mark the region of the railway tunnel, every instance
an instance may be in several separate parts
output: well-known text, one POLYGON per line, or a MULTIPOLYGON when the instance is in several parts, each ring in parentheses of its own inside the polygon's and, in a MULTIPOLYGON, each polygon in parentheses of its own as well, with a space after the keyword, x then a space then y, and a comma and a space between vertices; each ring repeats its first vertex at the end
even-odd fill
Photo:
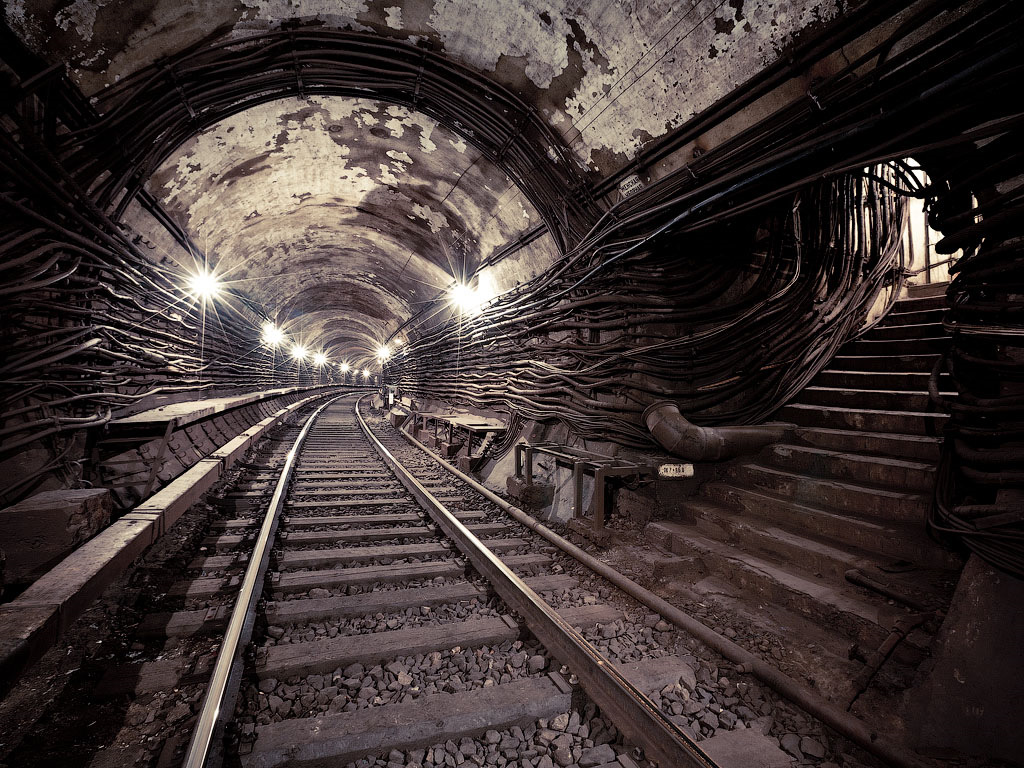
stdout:
POLYGON ((3 359, 0 435, 0 766, 619 766, 1024 766, 1018 711, 1024 702, 1024 631, 1021 139, 1024 9, 1009 0, 735 0, 222 2, 13 0, 5 5, 0 56, 3 129, 0 241, 3 359))

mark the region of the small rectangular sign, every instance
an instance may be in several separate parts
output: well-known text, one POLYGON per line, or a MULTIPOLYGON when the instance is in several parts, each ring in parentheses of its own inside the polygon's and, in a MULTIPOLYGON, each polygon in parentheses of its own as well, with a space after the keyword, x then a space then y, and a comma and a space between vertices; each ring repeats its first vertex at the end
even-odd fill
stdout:
POLYGON ((693 464, 666 464, 658 466, 658 477, 666 479, 694 477, 694 468, 693 464))
POLYGON ((618 188, 621 196, 624 199, 634 194, 644 188, 644 184, 640 177, 636 174, 631 174, 621 181, 618 188))

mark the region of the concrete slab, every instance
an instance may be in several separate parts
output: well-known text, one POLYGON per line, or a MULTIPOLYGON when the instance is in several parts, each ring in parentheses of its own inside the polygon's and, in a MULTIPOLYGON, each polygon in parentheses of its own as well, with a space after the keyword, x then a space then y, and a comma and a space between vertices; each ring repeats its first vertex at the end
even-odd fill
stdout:
POLYGON ((539 718, 551 717, 570 708, 571 691, 562 681, 546 676, 454 694, 429 695, 407 703, 310 718, 295 718, 259 728, 254 752, 242 757, 242 765, 248 768, 275 768, 280 765, 299 766, 345 765, 366 756, 384 753, 392 749, 411 749, 482 734, 489 729, 503 729, 531 724, 539 718))
POLYGON ((776 740, 767 736, 754 729, 742 729, 731 731, 719 730, 714 737, 700 742, 701 749, 721 768, 787 768, 795 763, 794 758, 780 749, 776 740))
POLYGON ((934 665, 922 684, 912 691, 909 722, 919 752, 944 754, 951 752, 1021 765, 1024 754, 1024 730, 1019 726, 1024 705, 1024 582, 997 570, 976 556, 971 556, 964 570, 936 642, 934 665))
POLYGON ((0 549, 7 555, 3 581, 13 584, 25 584, 35 580, 77 547, 100 531, 109 523, 111 512, 110 491, 103 488, 67 489, 42 492, 0 511, 0 549))

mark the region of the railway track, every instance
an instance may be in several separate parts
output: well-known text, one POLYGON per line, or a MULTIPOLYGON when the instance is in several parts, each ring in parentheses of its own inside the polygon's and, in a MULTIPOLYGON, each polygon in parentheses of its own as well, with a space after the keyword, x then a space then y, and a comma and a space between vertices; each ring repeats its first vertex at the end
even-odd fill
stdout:
POLYGON ((289 453, 269 471, 254 476, 225 498, 240 517, 216 523, 203 556, 190 563, 195 577, 178 591, 203 599, 230 586, 239 592, 232 615, 210 604, 160 617, 159 624, 177 630, 227 628, 184 760, 186 767, 236 761, 247 768, 304 765, 441 765, 582 766, 649 764, 643 756, 663 766, 714 765, 639 688, 678 685, 682 670, 675 657, 652 658, 625 668, 608 662, 583 633, 616 634, 624 615, 585 591, 552 557, 552 547, 403 441, 378 418, 360 417, 353 394, 323 406, 305 423, 289 453))
POLYGON ((398 434, 378 412, 356 409, 357 394, 346 394, 318 408, 309 407, 272 431, 138 563, 106 610, 108 617, 76 642, 95 650, 68 673, 73 684, 17 749, 6 753, 7 765, 87 765, 92 768, 207 766, 333 766, 430 768, 493 765, 520 768, 614 768, 715 765, 706 755, 742 730, 759 759, 772 750, 775 759, 807 754, 857 768, 849 746, 768 693, 750 673, 749 664, 725 661, 667 623, 672 607, 648 609, 617 588, 615 577, 564 553, 565 542, 482 494, 398 434))

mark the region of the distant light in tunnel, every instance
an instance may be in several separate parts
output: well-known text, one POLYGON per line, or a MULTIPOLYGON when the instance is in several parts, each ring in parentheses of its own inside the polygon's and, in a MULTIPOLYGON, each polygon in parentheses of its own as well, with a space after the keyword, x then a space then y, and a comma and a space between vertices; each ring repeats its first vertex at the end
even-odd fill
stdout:
POLYGON ((212 271, 204 269, 189 277, 189 292, 196 297, 203 300, 215 298, 219 294, 221 285, 219 280, 212 271))
POLYGON ((377 357, 382 363, 386 361, 390 358, 392 353, 389 347, 386 344, 379 347, 376 353, 377 357))
POLYGON ((368 378, 370 376, 370 372, 369 370, 364 368, 362 371, 362 374, 364 378, 368 378))
POLYGON ((284 340, 285 336, 284 332, 273 323, 268 322, 263 325, 262 334, 262 340, 265 345, 274 348, 278 347, 284 340))
POLYGON ((306 359, 308 354, 308 350, 302 345, 296 344, 291 348, 291 354, 294 359, 298 361, 306 359))
POLYGON ((462 283, 456 283, 449 291, 449 297, 452 304, 463 314, 478 314, 481 310, 482 301, 480 296, 476 290, 470 286, 462 283))
POLYGON ((328 361, 327 356, 323 352, 319 352, 314 355, 313 361, 316 366, 321 367, 325 365, 328 361))
POLYGON ((351 368, 351 366, 346 362, 342 362, 340 365, 340 369, 342 373, 348 373, 351 368))

